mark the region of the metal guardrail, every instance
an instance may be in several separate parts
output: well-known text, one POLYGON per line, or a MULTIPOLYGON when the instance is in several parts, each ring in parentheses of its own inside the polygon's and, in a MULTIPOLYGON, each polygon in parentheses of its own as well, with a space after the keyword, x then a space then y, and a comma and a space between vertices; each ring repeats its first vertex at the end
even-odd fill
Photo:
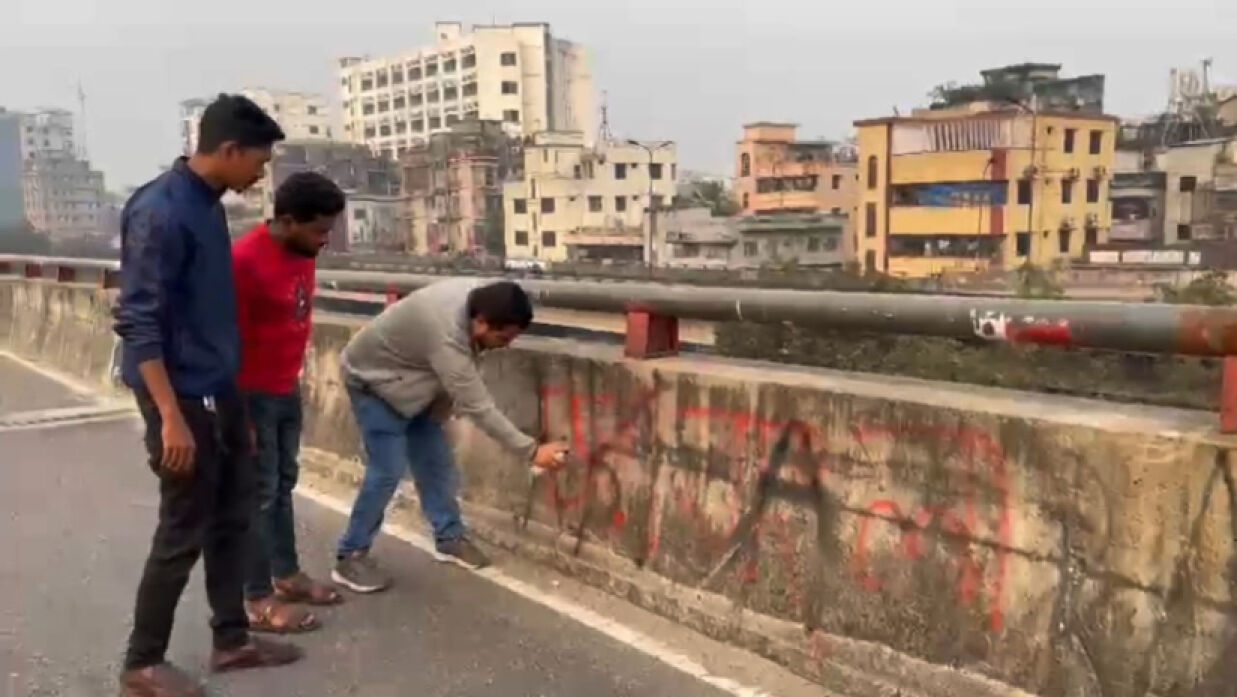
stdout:
MULTIPOLYGON (((1059 300, 1034 300, 988 297, 709 287, 640 282, 606 282, 518 279, 536 303, 545 307, 623 314, 627 317, 627 354, 634 357, 650 357, 678 351, 677 319, 787 323, 823 328, 1119 351, 1226 357, 1221 402, 1223 431, 1237 433, 1237 309, 1185 305, 1059 300)), ((322 269, 318 274, 320 285, 334 290, 380 294, 388 301, 445 278, 437 275, 369 272, 322 269)), ((80 271, 101 271, 104 285, 116 282, 117 262, 100 260, 0 256, 0 273, 17 273, 29 277, 44 277, 48 269, 56 269, 54 279, 77 280, 80 271)))

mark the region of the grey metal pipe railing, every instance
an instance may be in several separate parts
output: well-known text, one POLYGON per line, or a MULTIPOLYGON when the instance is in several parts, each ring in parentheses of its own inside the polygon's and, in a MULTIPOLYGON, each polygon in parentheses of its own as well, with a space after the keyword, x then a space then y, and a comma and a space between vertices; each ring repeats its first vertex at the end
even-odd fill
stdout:
MULTIPOLYGON (((718 321, 791 322, 804 326, 880 333, 909 334, 1124 351, 1212 356, 1237 355, 1237 309, 1185 305, 1057 300, 1032 300, 992 297, 706 287, 625 281, 612 282, 518 279, 537 304, 556 308, 621 313, 636 308, 679 318, 718 321)), ((318 275, 322 285, 339 290, 383 294, 393 291, 403 294, 445 278, 439 275, 321 270, 318 275)), ((0 255, 0 263, 45 265, 110 270, 117 269, 116 261, 0 255)))
MULTIPOLYGON (((1034 300, 992 297, 705 287, 634 282, 608 283, 522 279, 518 281, 540 305, 559 308, 620 313, 635 307, 670 316, 715 321, 792 322, 804 326, 883 333, 908 334, 1125 351, 1213 356, 1237 354, 1237 309, 1186 305, 1058 300, 1034 300)), ((340 271, 321 271, 319 277, 336 289, 380 293, 394 289, 402 294, 441 280, 442 276, 340 271)))

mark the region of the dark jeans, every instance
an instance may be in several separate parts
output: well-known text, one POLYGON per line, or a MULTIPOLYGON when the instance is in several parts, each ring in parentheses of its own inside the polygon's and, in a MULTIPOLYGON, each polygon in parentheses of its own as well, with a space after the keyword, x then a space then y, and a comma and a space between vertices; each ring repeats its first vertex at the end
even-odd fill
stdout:
POLYGON ((423 513, 432 526, 438 545, 464 536, 465 529, 457 499, 458 477, 451 448, 443 425, 433 417, 429 409, 410 419, 402 416, 381 399, 358 388, 349 386, 348 392, 367 456, 363 481, 353 506, 347 528, 338 545, 337 556, 342 557, 356 552, 369 550, 381 526, 385 512, 404 473, 410 470, 416 484, 423 513))
POLYGON ((285 579, 300 572, 296 544, 292 494, 297 482, 299 471, 298 457, 302 426, 302 406, 299 391, 289 395, 247 393, 245 397, 250 421, 256 436, 256 455, 257 503, 254 523, 251 530, 251 553, 245 588, 245 596, 251 600, 269 596, 273 593, 272 578, 285 579))
POLYGON ((204 557, 206 590, 213 616, 211 620, 215 649, 237 648, 248 641, 248 622, 243 603, 242 587, 253 484, 243 403, 238 393, 218 397, 212 406, 200 399, 180 399, 180 409, 196 443, 194 469, 190 476, 174 476, 163 471, 159 465, 162 456, 161 417, 150 396, 138 392, 137 401, 146 426, 144 439, 151 467, 158 475, 160 496, 158 523, 137 594, 134 623, 125 660, 126 669, 142 668, 162 662, 169 643, 175 612, 191 571, 200 556, 204 557))

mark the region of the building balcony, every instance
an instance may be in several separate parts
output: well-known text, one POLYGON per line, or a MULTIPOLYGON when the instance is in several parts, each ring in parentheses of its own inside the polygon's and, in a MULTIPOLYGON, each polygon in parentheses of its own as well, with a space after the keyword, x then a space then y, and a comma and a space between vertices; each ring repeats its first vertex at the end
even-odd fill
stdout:
MULTIPOLYGON (((993 208, 985 206, 934 207, 920 206, 892 206, 889 210, 889 234, 929 235, 948 234, 980 234, 993 232, 993 208)), ((1004 232, 1006 221, 1002 219, 999 229, 1004 232)), ((1007 215, 1006 211, 1002 210, 1001 216, 1007 215)))

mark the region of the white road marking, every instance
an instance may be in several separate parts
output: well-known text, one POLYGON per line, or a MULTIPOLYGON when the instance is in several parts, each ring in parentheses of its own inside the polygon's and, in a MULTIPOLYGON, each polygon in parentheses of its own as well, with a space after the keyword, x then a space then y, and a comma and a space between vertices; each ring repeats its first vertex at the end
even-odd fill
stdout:
POLYGON ((131 418, 137 413, 136 408, 112 404, 27 411, 0 415, 0 433, 15 431, 35 430, 131 418))
MULTIPOLYGON (((711 673, 706 667, 648 635, 633 629, 559 596, 544 592, 534 586, 512 577, 493 566, 472 572, 495 584, 629 646, 698 680, 736 697, 771 697, 768 693, 711 673)), ((433 543, 426 537, 405 527, 388 523, 383 526, 384 532, 431 555, 436 551, 433 543)), ((295 489, 298 495, 344 516, 351 514, 348 505, 333 496, 302 486, 295 489)))

